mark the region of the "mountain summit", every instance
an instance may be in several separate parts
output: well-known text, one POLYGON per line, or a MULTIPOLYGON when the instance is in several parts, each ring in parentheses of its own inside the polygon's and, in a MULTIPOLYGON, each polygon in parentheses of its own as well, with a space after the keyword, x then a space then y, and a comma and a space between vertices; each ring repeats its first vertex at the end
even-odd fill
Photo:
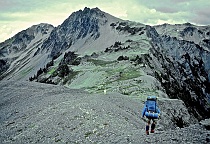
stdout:
MULTIPOLYGON (((123 21, 121 20, 101 11, 100 9, 96 8, 91 9, 86 7, 83 11, 81 10, 78 11, 73 13, 60 25, 54 29, 47 40, 43 43, 42 48, 51 51, 51 56, 53 57, 58 55, 68 49, 72 50, 73 51, 78 51, 81 53, 87 53, 87 51, 91 51, 91 48, 89 48, 85 47, 94 41, 98 43, 102 44, 102 41, 104 41, 104 38, 109 37, 113 34, 112 33, 109 25, 110 25, 111 22, 123 21), (103 40, 99 38, 103 37, 103 40), (104 32, 107 31, 111 33, 104 32)), ((92 52, 93 52, 100 48, 101 46, 104 48, 110 46, 106 44, 107 45, 100 45, 100 47, 98 45, 92 46, 92 52)), ((109 43, 109 41, 106 42, 109 43)))

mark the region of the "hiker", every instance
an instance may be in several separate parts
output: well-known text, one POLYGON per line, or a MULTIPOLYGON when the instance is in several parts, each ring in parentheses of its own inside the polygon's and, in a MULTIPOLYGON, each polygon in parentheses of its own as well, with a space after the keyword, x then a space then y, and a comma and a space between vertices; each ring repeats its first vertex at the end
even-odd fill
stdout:
POLYGON ((142 119, 145 115, 148 119, 148 122, 146 126, 146 134, 149 135, 149 129, 151 120, 153 121, 152 125, 151 126, 151 130, 150 132, 153 133, 154 133, 155 126, 156 122, 156 119, 158 119, 160 115, 160 111, 157 105, 156 100, 157 102, 157 97, 155 96, 149 96, 148 95, 147 100, 145 103, 142 113, 142 119))

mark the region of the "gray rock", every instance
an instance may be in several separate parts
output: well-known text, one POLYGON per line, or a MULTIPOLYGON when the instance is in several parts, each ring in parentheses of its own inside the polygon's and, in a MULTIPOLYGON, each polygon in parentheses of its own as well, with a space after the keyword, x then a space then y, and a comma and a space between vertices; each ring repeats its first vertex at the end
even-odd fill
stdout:
POLYGON ((201 121, 198 123, 202 125, 208 130, 210 130, 210 119, 206 119, 201 121))
POLYGON ((160 124, 164 126, 163 129, 176 129, 177 127, 182 128, 188 126, 197 122, 197 120, 190 114, 189 113, 183 102, 183 101, 176 99, 172 99, 162 98, 161 100, 161 97, 158 101, 159 109, 160 107, 161 111, 160 124))

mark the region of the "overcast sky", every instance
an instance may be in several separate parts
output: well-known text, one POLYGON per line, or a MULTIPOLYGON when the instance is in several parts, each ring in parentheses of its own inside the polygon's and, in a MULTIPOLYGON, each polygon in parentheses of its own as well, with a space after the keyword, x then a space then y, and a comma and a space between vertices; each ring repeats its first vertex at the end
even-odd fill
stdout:
POLYGON ((18 32, 27 28, 33 25, 41 23, 48 23, 56 26, 62 23, 72 12, 77 11, 86 7, 94 8, 97 7, 103 11, 122 19, 135 21, 140 22, 145 24, 154 25, 166 23, 174 24, 177 23, 184 23, 188 22, 199 25, 210 25, 210 0, 0 0, 0 42, 1 42, 13 36, 18 32))

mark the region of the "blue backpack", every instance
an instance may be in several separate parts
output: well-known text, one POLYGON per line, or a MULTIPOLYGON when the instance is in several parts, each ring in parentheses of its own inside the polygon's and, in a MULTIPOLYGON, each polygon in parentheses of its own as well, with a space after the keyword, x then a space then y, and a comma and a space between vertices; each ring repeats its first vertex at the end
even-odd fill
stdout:
POLYGON ((148 96, 147 99, 146 103, 147 111, 154 112, 156 112, 156 100, 157 100, 156 96, 148 96))
POLYGON ((145 112, 145 116, 152 118, 158 118, 158 113, 156 111, 156 100, 157 100, 156 96, 148 96, 147 98, 146 105, 147 111, 145 112))

